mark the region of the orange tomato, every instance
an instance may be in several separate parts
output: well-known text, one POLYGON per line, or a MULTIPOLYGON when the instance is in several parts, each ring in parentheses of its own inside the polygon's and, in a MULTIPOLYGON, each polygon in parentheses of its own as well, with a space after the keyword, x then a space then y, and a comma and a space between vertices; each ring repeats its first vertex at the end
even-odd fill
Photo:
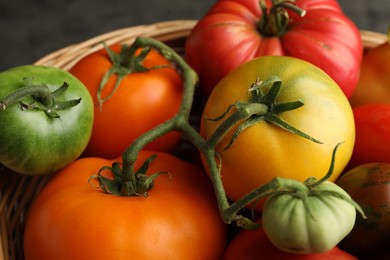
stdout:
MULTIPOLYGON (((137 196, 126 197, 110 195, 89 184, 88 179, 103 167, 111 165, 112 161, 99 158, 83 158, 76 161, 60 172, 49 182, 39 195, 32 207, 26 224, 24 246, 26 259, 55 260, 118 259, 220 259, 225 249, 227 238, 226 226, 221 220, 211 184, 205 173, 193 165, 168 154, 159 152, 147 171, 147 175, 162 171, 170 172, 158 177, 149 193, 149 197, 137 196)), ((139 155, 136 167, 155 153, 143 151, 139 155)))
MULTIPOLYGON (((78 62, 70 71, 75 76, 88 87, 95 103, 95 116, 92 135, 85 152, 85 156, 97 156, 111 159, 121 155, 126 148, 140 135, 175 115, 180 107, 182 93, 182 81, 178 72, 171 68, 157 68, 142 72, 134 72, 125 76, 121 81, 111 98, 107 100, 99 108, 97 94, 99 86, 104 74, 113 66, 105 48, 89 55, 78 62)), ((145 148, 151 150, 169 151, 178 143, 181 135, 177 132, 172 132, 148 144, 145 148)), ((168 65, 168 61, 156 51, 151 50, 142 62, 142 66, 149 68, 156 66, 168 65)), ((105 98, 112 92, 117 76, 112 75, 103 89, 101 97, 105 98)), ((116 52, 120 52, 120 46, 116 45, 111 48, 116 52)))

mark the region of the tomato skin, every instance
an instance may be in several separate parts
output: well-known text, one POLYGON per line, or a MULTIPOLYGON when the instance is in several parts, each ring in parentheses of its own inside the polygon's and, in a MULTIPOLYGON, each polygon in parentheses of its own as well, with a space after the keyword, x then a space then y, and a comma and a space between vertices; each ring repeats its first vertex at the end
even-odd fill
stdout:
POLYGON ((347 97, 351 96, 357 84, 363 51, 363 47, 358 29, 343 13, 336 0, 297 0, 296 5, 306 10, 306 15, 302 17, 296 13, 288 11, 290 20, 287 30, 279 36, 263 36, 258 26, 262 13, 258 0, 222 0, 216 2, 198 23, 187 38, 186 47, 186 60, 199 74, 204 91, 208 96, 216 84, 229 72, 241 64, 258 56, 269 55, 284 55, 296 57, 307 61, 319 67, 329 74, 339 85, 347 97))
MULTIPOLYGON (((40 175, 53 173, 76 159, 84 150, 90 138, 93 124, 93 104, 91 96, 85 86, 68 72, 52 67, 32 65, 23 65, 4 71, 0 73, 0 81, 2 85, 0 89, 0 100, 17 90, 26 86, 26 79, 31 80, 32 85, 46 85, 52 93, 66 82, 69 87, 57 97, 57 101, 67 101, 81 98, 80 103, 73 107, 57 111, 60 118, 51 118, 43 111, 36 109, 30 109, 22 110, 19 102, 10 105, 4 110, 0 109, 0 163, 18 173, 29 175, 40 175)), ((30 94, 21 100, 25 105, 35 102, 30 94)))
POLYGON ((357 260, 357 258, 338 247, 335 247, 327 252, 316 254, 295 254, 282 251, 275 247, 268 238, 263 229, 260 228, 254 231, 246 230, 240 231, 233 239, 228 246, 225 252, 223 260, 233 260, 237 259, 248 260, 257 259, 298 260, 318 260, 325 259, 352 260, 357 260))
POLYGON ((151 164, 148 174, 163 171, 170 172, 158 177, 148 197, 126 197, 109 195, 90 185, 87 180, 102 167, 111 165, 112 161, 99 158, 87 158, 79 159, 56 175, 40 194, 34 204, 28 217, 25 233, 25 255, 27 260, 36 259, 130 259, 148 259, 158 257, 162 259, 219 259, 223 254, 227 240, 226 225, 222 223, 214 197, 212 186, 205 173, 194 166, 162 152, 155 153, 143 151, 139 155, 139 164, 154 153, 158 156, 151 164))
MULTIPOLYGON (((90 92, 95 103, 95 117, 92 135, 84 156, 95 156, 113 159, 121 155, 131 142, 148 130, 167 120, 176 114, 180 106, 182 94, 182 81, 178 73, 172 68, 153 69, 149 71, 132 73, 124 77, 112 97, 103 104, 101 110, 97 103, 97 91, 103 75, 111 68, 112 64, 105 49, 89 55, 78 62, 70 71, 74 75, 86 85, 90 92)), ((144 149, 166 151, 171 150, 178 142, 181 136, 178 132, 172 132, 148 144, 144 149)), ((166 59, 156 51, 152 50, 146 57, 142 64, 147 68, 159 65, 168 65, 166 59)), ((101 93, 103 97, 107 97, 112 90, 117 76, 113 74, 101 93)), ((116 45, 111 48, 118 53, 121 46, 116 45)))
POLYGON ((354 254, 360 258, 368 259, 381 252, 388 251, 388 243, 390 239, 390 164, 386 163, 366 163, 353 168, 341 176, 336 182, 341 187, 362 207, 368 219, 364 219, 360 216, 357 216, 355 225, 350 234, 340 243, 340 247, 354 254))
POLYGON ((368 51, 364 56, 361 65, 361 70, 359 80, 356 88, 350 100, 352 106, 355 107, 370 103, 390 103, 390 41, 387 41, 368 51))
MULTIPOLYGON (((332 195, 310 195, 310 189, 304 192, 291 194, 276 194, 269 197, 264 206, 262 214, 262 223, 264 230, 269 238, 275 246, 284 251, 292 253, 303 254, 323 253, 328 251, 335 247, 352 229, 354 225, 356 216, 356 208, 350 203, 332 195), (309 192, 308 196, 305 192, 309 192)), ((347 193, 333 182, 326 181, 315 187, 320 191, 332 191, 350 198, 347 193)))
MULTIPOLYGON (((334 81, 321 70, 309 63, 299 59, 283 56, 262 56, 242 65, 227 75, 214 89, 205 106, 201 122, 200 133, 206 139, 212 135, 223 120, 217 121, 208 120, 204 117, 213 118, 223 114, 229 106, 237 101, 247 101, 249 97, 247 89, 258 79, 265 80, 277 75, 282 81, 282 85, 276 101, 280 103, 300 100, 305 104, 296 110, 284 112, 278 116, 300 130, 324 143, 322 144, 315 143, 271 124, 262 122, 244 130, 231 147, 225 149, 237 127, 232 128, 216 147, 216 151, 220 157, 222 162, 221 172, 222 180, 228 197, 235 201, 261 185, 269 182, 276 177, 292 179, 303 181, 312 176, 320 179, 328 172, 332 152, 337 143, 344 142, 340 147, 336 156, 334 172, 329 180, 334 181, 339 175, 351 157, 355 136, 355 130, 352 111, 348 101, 334 81)), ((256 210, 261 210, 262 204, 257 202, 256 210)))
POLYGON ((353 108, 354 119, 355 121, 356 135, 355 144, 351 158, 346 170, 351 169, 357 166, 365 163, 376 162, 390 163, 390 104, 368 104, 353 108))

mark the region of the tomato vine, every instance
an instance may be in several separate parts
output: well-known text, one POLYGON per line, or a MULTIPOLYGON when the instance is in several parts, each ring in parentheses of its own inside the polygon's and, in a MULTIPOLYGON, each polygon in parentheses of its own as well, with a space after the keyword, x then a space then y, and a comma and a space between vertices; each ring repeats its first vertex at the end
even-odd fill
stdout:
MULTIPOLYGON (((256 228, 259 224, 244 216, 239 214, 240 210, 255 201, 272 194, 289 193, 297 193, 306 190, 319 196, 323 193, 340 198, 351 203, 363 216, 364 214, 360 207, 350 199, 337 193, 319 190, 315 189, 332 174, 337 145, 334 150, 329 170, 325 177, 319 180, 310 178, 303 183, 298 181, 280 178, 276 178, 272 181, 259 187, 238 200, 230 204, 226 195, 222 182, 219 169, 220 165, 215 147, 228 131, 241 120, 245 119, 243 124, 238 129, 228 146, 232 144, 241 132, 252 125, 260 121, 271 123, 311 141, 320 143, 320 141, 300 131, 278 117, 278 113, 296 109, 304 104, 298 101, 276 104, 276 100, 282 81, 276 77, 265 81, 255 81, 249 89, 253 96, 249 103, 239 102, 231 105, 228 109, 237 109, 234 113, 225 120, 208 140, 202 138, 189 121, 195 90, 198 83, 197 73, 183 60, 181 56, 160 41, 149 38, 138 37, 133 44, 134 48, 154 48, 164 56, 180 72, 183 79, 184 88, 182 102, 179 112, 173 117, 154 128, 146 132, 134 141, 125 151, 122 156, 123 165, 115 164, 111 169, 119 179, 115 181, 116 191, 112 194, 125 196, 134 195, 146 195, 145 182, 148 182, 149 188, 153 185, 153 178, 161 173, 154 174, 152 179, 148 179, 143 182, 143 171, 135 171, 134 166, 139 153, 146 144, 172 131, 179 131, 202 153, 209 168, 221 216, 224 222, 229 224, 233 222, 246 229, 256 228), (265 85, 273 85, 265 95, 260 88, 265 85)), ((94 176, 99 180, 102 187, 107 187, 107 182, 101 175, 94 176)), ((220 120, 227 114, 225 113, 219 117, 209 120, 220 120)), ((110 194, 110 189, 103 189, 110 194)), ((143 166, 147 167, 148 162, 143 166)))

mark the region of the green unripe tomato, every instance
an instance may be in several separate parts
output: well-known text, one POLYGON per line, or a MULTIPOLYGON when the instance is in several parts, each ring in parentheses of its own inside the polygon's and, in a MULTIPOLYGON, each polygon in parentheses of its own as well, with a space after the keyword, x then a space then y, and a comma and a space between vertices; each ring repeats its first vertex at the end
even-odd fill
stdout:
POLYGON ((262 217, 262 224, 266 233, 275 246, 284 251, 298 254, 321 253, 332 249, 346 236, 350 233, 354 225, 356 216, 356 207, 349 202, 339 197, 329 194, 328 191, 334 192, 350 198, 347 193, 333 182, 325 181, 312 189, 306 186, 302 182, 302 187, 297 191, 293 193, 277 193, 269 197, 264 206, 262 217))
POLYGON ((32 65, 24 65, 7 70, 0 73, 0 163, 18 173, 30 175, 39 175, 52 173, 67 165, 81 155, 89 140, 91 134, 93 122, 93 101, 86 87, 77 79, 69 73, 58 68, 32 65))

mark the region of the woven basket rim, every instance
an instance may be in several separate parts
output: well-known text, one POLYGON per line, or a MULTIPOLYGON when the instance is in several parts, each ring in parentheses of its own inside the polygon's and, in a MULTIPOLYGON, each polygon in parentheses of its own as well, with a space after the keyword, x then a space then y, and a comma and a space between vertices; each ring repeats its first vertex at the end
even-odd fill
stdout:
MULTIPOLYGON (((87 55, 103 48, 102 41, 109 45, 120 43, 131 44, 137 36, 152 37, 161 41, 165 42, 181 40, 179 44, 183 44, 183 42, 197 22, 197 20, 174 20, 122 28, 118 29, 60 49, 45 56, 35 62, 36 65, 53 66, 68 70, 81 59, 87 55)), ((50 177, 39 177, 23 176, 2 171, 0 164, 0 259, 20 259, 14 256, 23 252, 17 252, 16 245, 18 241, 14 236, 17 231, 13 230, 20 223, 24 223, 25 214, 31 201, 41 189, 50 177)), ((371 31, 361 30, 361 35, 364 47, 370 49, 387 41, 387 36, 383 34, 371 31)), ((183 45, 178 47, 183 51, 183 45)))
POLYGON ((59 67, 68 70, 81 59, 91 53, 103 48, 103 42, 108 45, 120 43, 130 44, 139 36, 147 37, 152 36, 157 39, 162 41, 173 38, 178 38, 187 36, 190 29, 196 24, 197 20, 174 20, 172 21, 168 21, 123 28, 99 35, 84 41, 65 47, 43 57, 35 62, 35 64, 59 67))

